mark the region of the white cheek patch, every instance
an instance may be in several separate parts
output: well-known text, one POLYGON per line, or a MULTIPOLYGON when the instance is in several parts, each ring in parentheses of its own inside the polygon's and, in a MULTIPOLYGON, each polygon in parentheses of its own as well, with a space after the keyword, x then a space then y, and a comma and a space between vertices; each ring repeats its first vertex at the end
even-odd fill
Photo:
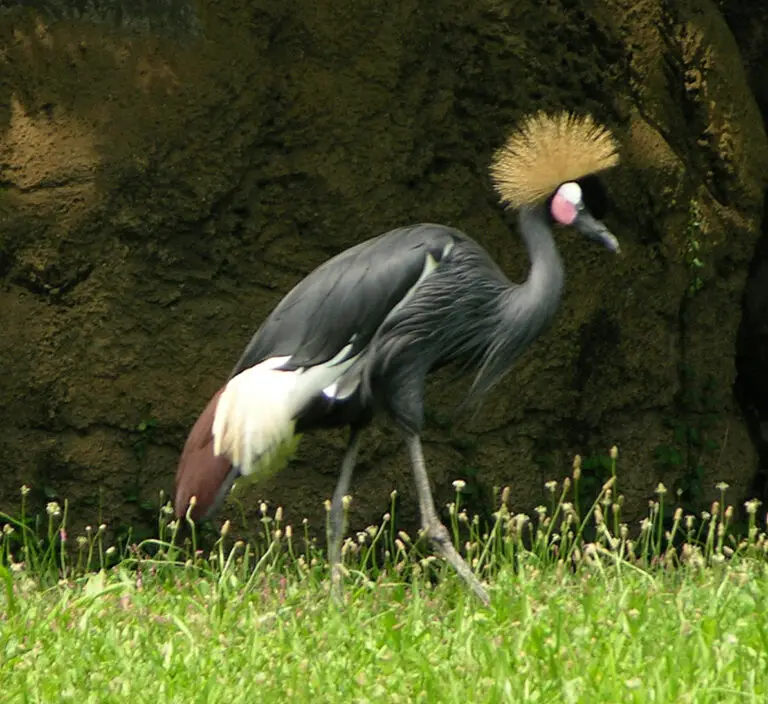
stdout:
POLYGON ((567 182, 560 186, 557 192, 557 194, 562 196, 566 201, 575 206, 579 205, 582 201, 582 191, 580 186, 575 182, 567 182))

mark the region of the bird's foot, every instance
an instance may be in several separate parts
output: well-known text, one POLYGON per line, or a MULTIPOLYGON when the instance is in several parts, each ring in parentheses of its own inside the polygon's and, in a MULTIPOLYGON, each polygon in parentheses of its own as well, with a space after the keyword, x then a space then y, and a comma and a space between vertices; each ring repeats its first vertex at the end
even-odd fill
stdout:
POLYGON ((425 526, 424 531, 434 546, 437 553, 444 559, 450 563, 461 578, 485 606, 491 602, 488 594, 467 563, 458 553, 454 547, 447 529, 439 520, 435 519, 425 526))

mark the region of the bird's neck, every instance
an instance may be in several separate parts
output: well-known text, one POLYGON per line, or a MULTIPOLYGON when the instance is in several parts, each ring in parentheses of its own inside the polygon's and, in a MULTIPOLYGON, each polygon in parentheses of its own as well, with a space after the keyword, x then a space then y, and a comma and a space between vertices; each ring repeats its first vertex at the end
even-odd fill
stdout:
POLYGON ((562 261, 556 247, 545 204, 530 208, 524 208, 519 211, 518 217, 519 229, 527 248, 531 262, 530 274, 523 286, 531 304, 530 310, 539 314, 535 317, 544 323, 553 316, 560 302, 564 283, 564 271, 562 261))

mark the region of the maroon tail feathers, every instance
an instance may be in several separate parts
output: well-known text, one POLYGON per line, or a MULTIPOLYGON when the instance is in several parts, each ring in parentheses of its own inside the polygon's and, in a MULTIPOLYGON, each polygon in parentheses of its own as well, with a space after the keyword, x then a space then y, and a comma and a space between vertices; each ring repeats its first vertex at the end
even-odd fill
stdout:
POLYGON ((192 496, 196 496, 196 503, 190 514, 192 520, 198 520, 205 516, 214 503, 218 494, 231 470, 231 464, 227 458, 214 456, 212 428, 218 400, 224 389, 223 387, 212 398, 198 419, 190 432, 181 455, 176 475, 174 504, 177 517, 185 516, 192 496))

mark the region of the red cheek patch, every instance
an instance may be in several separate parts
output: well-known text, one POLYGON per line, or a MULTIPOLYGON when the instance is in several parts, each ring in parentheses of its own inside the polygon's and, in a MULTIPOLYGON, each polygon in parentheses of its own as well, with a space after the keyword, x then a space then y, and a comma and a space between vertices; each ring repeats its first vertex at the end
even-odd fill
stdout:
POLYGON ((553 218, 559 223, 563 225, 571 225, 577 217, 577 208, 558 192, 552 199, 550 208, 553 218))

